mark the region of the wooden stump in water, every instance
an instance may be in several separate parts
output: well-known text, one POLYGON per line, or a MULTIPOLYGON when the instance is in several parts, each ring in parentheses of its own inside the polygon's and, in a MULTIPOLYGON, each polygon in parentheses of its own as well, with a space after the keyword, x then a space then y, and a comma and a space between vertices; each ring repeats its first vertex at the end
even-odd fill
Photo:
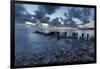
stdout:
POLYGON ((78 39, 78 33, 76 33, 76 39, 78 39))
POLYGON ((78 33, 74 32, 72 32, 72 34, 71 38, 74 39, 78 39, 78 33))
POLYGON ((79 39, 82 40, 82 37, 80 35, 79 39))
POLYGON ((64 32, 63 35, 65 39, 66 37, 67 32, 64 32))
POLYGON ((87 39, 86 39, 88 42, 89 38, 89 34, 87 34, 87 39))
POLYGON ((84 40, 84 33, 82 33, 82 40, 84 40))
POLYGON ((59 32, 56 32, 56 35, 58 41, 60 39, 59 32))
POLYGON ((94 37, 92 35, 91 40, 92 41, 94 41, 94 37))

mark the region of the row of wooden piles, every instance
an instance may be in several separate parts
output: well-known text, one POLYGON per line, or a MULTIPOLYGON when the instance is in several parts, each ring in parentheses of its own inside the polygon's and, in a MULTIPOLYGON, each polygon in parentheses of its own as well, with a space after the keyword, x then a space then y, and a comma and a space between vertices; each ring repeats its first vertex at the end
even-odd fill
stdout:
POLYGON ((76 32, 71 32, 70 36, 68 33, 69 32, 54 32, 46 33, 40 32, 42 33, 38 32, 37 33, 43 34, 45 36, 53 36, 57 38, 57 40, 64 39, 68 38, 69 39, 81 40, 90 41, 94 41, 94 36, 90 36, 90 34, 88 33, 82 33, 80 34, 82 35, 78 35, 81 33, 76 32))

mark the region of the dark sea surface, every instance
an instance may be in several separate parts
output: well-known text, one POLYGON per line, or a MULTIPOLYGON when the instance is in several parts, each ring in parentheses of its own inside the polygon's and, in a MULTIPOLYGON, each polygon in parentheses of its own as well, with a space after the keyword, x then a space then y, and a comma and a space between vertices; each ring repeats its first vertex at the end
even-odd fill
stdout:
MULTIPOLYGON (((36 29, 31 27, 27 27, 26 25, 22 24, 15 24, 15 63, 16 67, 18 65, 29 65, 40 64, 38 65, 46 64, 61 63, 65 63, 82 62, 87 62, 94 61, 94 42, 88 41, 76 40, 68 39, 64 39, 58 40, 54 37, 56 36, 45 36, 41 34, 34 33, 35 30, 36 32, 36 29)), ((75 30, 75 32, 78 32, 80 36, 82 34, 80 33, 85 33, 85 34, 89 33, 90 36, 94 36, 94 31, 92 30, 75 30)), ((71 32, 70 29, 68 35, 71 35, 71 32)), ((66 30, 67 32, 69 31, 67 30, 66 30)))

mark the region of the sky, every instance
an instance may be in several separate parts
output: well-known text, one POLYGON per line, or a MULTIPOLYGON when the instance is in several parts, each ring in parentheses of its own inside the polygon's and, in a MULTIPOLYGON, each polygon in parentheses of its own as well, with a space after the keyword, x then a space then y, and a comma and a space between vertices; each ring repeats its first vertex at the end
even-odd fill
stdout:
POLYGON ((38 5, 29 5, 25 4, 23 5, 24 7, 29 13, 34 15, 35 14, 34 11, 38 10, 38 5))
MULTIPOLYGON (((48 17, 50 17, 50 21, 52 21, 52 19, 54 19, 58 17, 60 17, 64 19, 66 19, 66 16, 65 18, 64 13, 68 13, 68 10, 74 7, 60 6, 62 7, 60 7, 55 10, 50 14, 46 14, 48 13, 44 14, 44 11, 40 10, 41 13, 42 11, 44 15, 48 17)), ((36 15, 36 13, 35 12, 40 9, 38 8, 42 5, 38 5, 26 4, 19 4, 24 7, 24 8, 28 13, 32 15, 36 15)), ((94 8, 90 8, 90 16, 88 16, 88 20, 91 22, 94 22, 93 17, 94 19, 95 14, 94 16, 94 8)), ((82 22, 82 20, 78 20, 80 19, 76 17, 72 17, 72 19, 74 22, 75 20, 77 24, 81 24, 82 22)), ((81 10, 82 9, 84 9, 82 7, 80 8, 81 7, 76 7, 81 10)), ((49 7, 45 9, 49 9, 50 12, 52 10, 50 9, 49 8, 49 7)), ((25 11, 21 12, 24 14, 25 14, 25 11)), ((46 11, 47 13, 48 11, 48 10, 46 11)), ((85 17, 86 16, 82 17, 85 18, 85 17)), ((53 7, 53 9, 54 9, 54 8, 53 7)), ((75 14, 75 13, 74 12, 74 14, 75 14)))
MULTIPOLYGON (((65 7, 60 7, 60 8, 56 10, 53 14, 49 15, 45 15, 48 16, 52 19, 56 18, 57 17, 63 17, 64 18, 63 14, 66 12, 67 12, 67 8, 65 7)), ((38 10, 38 6, 40 5, 30 5, 24 4, 24 7, 29 13, 34 15, 36 10, 38 10)))

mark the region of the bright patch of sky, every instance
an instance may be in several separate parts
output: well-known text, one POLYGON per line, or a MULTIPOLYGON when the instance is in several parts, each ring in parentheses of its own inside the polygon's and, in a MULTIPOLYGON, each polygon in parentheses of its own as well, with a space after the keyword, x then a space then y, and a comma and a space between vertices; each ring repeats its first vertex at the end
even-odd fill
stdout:
POLYGON ((67 7, 60 7, 60 8, 56 10, 53 14, 49 15, 46 16, 48 16, 52 19, 49 20, 55 19, 53 18, 60 17, 65 18, 64 15, 64 13, 68 13, 68 11, 67 7))
POLYGON ((35 15, 35 11, 38 10, 38 5, 31 5, 25 4, 23 5, 27 12, 33 15, 35 15))
POLYGON ((72 17, 72 19, 75 23, 80 24, 82 24, 82 21, 80 19, 72 17))

